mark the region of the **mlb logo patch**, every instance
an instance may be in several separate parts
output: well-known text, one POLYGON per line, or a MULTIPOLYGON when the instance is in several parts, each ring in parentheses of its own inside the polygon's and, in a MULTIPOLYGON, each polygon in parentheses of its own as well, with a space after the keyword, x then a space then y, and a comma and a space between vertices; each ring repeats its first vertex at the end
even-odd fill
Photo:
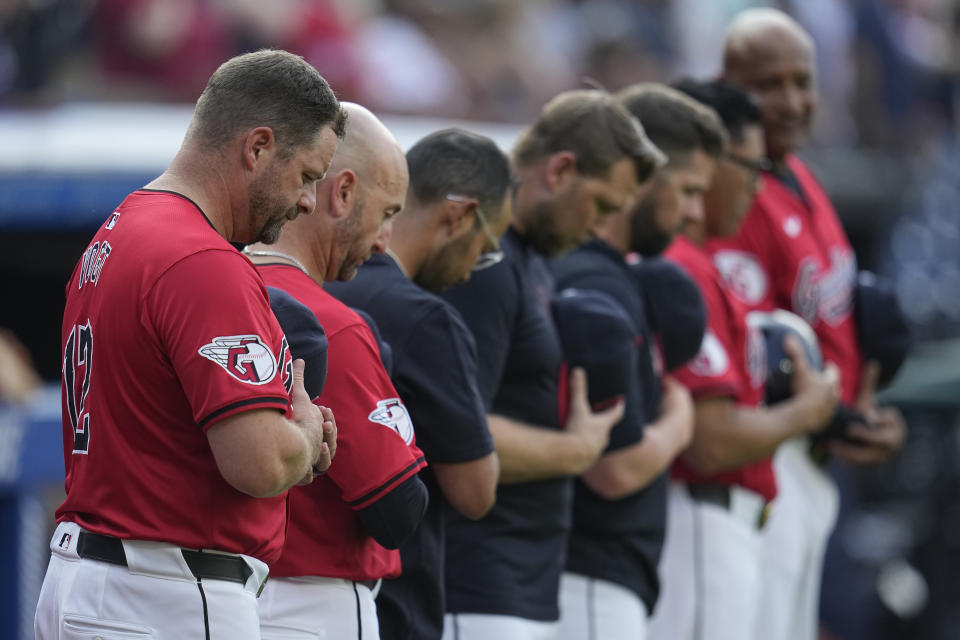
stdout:
POLYGON ((61 538, 58 544, 58 547, 64 550, 69 550, 72 539, 72 534, 68 533, 64 533, 61 538))

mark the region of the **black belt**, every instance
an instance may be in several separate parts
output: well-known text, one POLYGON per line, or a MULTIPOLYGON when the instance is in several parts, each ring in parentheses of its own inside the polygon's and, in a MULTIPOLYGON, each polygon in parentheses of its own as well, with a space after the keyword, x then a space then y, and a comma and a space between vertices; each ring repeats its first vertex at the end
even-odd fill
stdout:
POLYGON ((688 492, 692 497, 698 501, 710 503, 725 509, 729 509, 731 501, 731 494, 729 485, 713 484, 697 484, 692 483, 687 484, 688 492))
MULTIPOLYGON (((214 553, 208 553, 187 549, 180 549, 187 566, 196 578, 219 579, 245 584, 253 572, 243 558, 236 556, 227 556, 214 553)), ((77 553, 82 558, 96 560, 127 567, 127 560, 121 539, 85 531, 81 531, 78 536, 77 553)))
MULTIPOLYGON (((731 504, 731 489, 729 485, 715 484, 706 484, 688 483, 687 486, 688 493, 697 501, 704 502, 718 506, 729 511, 731 504)), ((762 529, 769 517, 769 502, 765 502, 760 514, 756 525, 758 529, 762 529)))

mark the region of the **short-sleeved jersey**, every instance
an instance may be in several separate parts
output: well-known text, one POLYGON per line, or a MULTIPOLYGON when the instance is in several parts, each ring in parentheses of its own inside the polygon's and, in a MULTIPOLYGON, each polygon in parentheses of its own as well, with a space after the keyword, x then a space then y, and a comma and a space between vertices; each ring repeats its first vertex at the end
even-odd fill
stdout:
MULTIPOLYGON (((652 610, 659 593, 658 564, 665 534, 667 477, 665 472, 644 488, 619 500, 606 500, 579 478, 575 482, 573 527, 568 544, 567 570, 583 575, 616 583, 631 589, 645 602, 648 610, 652 610)), ((633 383, 638 389, 627 394, 625 417, 611 431, 608 452, 636 444, 641 440, 644 426, 659 417, 661 381, 654 368, 654 342, 648 326, 646 312, 638 280, 630 271, 623 257, 610 245, 595 238, 552 263, 558 290, 569 288, 600 290, 620 302, 633 322, 639 347, 633 383)))
POLYGON ((327 473, 308 485, 293 487, 289 493, 289 525, 281 558, 270 569, 275 577, 317 576, 367 581, 400 573, 399 551, 385 549, 369 535, 355 512, 374 503, 425 466, 424 456, 417 447, 410 415, 384 369, 375 337, 369 327, 359 315, 326 292, 304 273, 289 264, 264 264, 257 266, 267 285, 283 289, 312 310, 323 327, 328 339, 328 371, 323 391, 314 403, 332 408, 338 429, 337 453, 327 473))
MULTIPOLYGON (((499 614, 544 621, 557 620, 559 579, 564 567, 572 504, 572 478, 564 477, 533 482, 499 485, 496 504, 488 515, 476 523, 453 513, 448 520, 446 556, 448 611, 499 614)), ((504 260, 497 265, 474 273, 469 281, 450 290, 445 296, 460 312, 476 340, 479 362, 478 385, 489 413, 502 415, 540 428, 559 429, 558 381, 562 363, 562 351, 549 306, 554 284, 547 262, 511 228, 503 237, 504 260)))
MULTIPOLYGON (((418 444, 430 463, 460 463, 481 459, 493 452, 493 442, 487 424, 484 404, 476 384, 477 358, 474 340, 458 311, 441 298, 423 289, 410 280, 389 255, 375 254, 361 268, 353 281, 326 284, 327 291, 349 306, 366 310, 379 326, 382 336, 391 346, 394 364, 392 380, 412 416, 418 444)), ((446 599, 444 584, 444 516, 450 508, 428 467, 420 474, 431 493, 429 507, 417 532, 400 547, 402 575, 395 579, 384 581, 377 599, 382 639, 387 640, 441 638, 446 599)))
MULTIPOLYGON (((706 329, 699 353, 693 360, 672 372, 678 380, 689 388, 695 400, 720 396, 730 396, 741 406, 758 407, 762 405, 765 387, 766 369, 766 352, 761 332, 747 324, 747 307, 728 291, 726 283, 714 265, 705 249, 697 246, 684 236, 677 236, 665 254, 667 258, 680 265, 696 282, 703 296, 707 313, 706 329)), ((765 458, 739 468, 708 476, 699 473, 678 457, 672 468, 673 475, 689 482, 706 483, 738 484, 762 494, 768 501, 776 496, 776 487, 770 458, 765 458)))
POLYGON ((193 201, 175 193, 143 190, 131 193, 101 227, 79 261, 68 283, 62 331, 63 357, 62 397, 67 498, 57 512, 57 521, 72 521, 93 532, 129 539, 162 541, 190 548, 207 548, 251 555, 269 563, 278 558, 286 521, 286 495, 257 500, 233 488, 220 476, 205 431, 219 421, 244 411, 267 408, 288 412, 291 363, 285 338, 269 307, 267 292, 259 275, 246 258, 220 236, 193 201))
POLYGON ((790 310, 806 320, 817 334, 824 357, 838 366, 841 372, 842 398, 845 403, 854 403, 858 389, 862 365, 853 310, 853 296, 857 268, 855 255, 831 203, 809 170, 797 157, 789 156, 786 164, 796 178, 795 186, 772 173, 763 173, 763 187, 756 197, 738 235, 731 239, 718 239, 707 243, 715 263, 736 296, 750 307, 767 310, 777 308, 790 310))

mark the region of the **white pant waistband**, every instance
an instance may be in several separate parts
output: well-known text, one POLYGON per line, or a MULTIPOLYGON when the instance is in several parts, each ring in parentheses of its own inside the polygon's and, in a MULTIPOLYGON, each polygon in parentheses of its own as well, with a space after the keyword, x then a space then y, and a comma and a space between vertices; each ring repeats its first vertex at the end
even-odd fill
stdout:
POLYGON ((757 492, 739 485, 699 484, 690 484, 686 487, 691 497, 698 502, 715 505, 729 512, 732 516, 753 528, 761 529, 764 525, 769 511, 769 505, 764 496, 757 492))
MULTIPOLYGON (((187 563, 179 546, 163 542, 121 539, 128 570, 131 574, 195 582, 196 579, 187 563)), ((82 528, 74 522, 63 522, 58 524, 50 543, 51 552, 67 559, 88 562, 99 562, 95 560, 81 558, 77 552, 77 544, 82 528)), ((209 553, 222 553, 223 555, 242 558, 252 573, 242 587, 256 596, 260 592, 269 572, 268 566, 256 558, 242 554, 232 554, 209 549, 209 553)))

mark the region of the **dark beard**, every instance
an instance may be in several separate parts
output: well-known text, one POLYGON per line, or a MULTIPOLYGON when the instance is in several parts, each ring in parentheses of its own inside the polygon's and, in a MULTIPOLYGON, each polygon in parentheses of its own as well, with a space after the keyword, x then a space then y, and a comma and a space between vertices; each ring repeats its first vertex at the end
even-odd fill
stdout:
POLYGON ((284 218, 267 222, 259 232, 257 242, 270 245, 278 241, 281 234, 283 225, 287 222, 287 218, 285 216, 284 218))
POLYGON ((651 194, 639 201, 630 215, 630 250, 639 254, 644 257, 654 257, 660 255, 670 244, 674 235, 658 227, 655 220, 656 214, 657 201, 651 194))
POLYGON ((279 238, 284 224, 297 215, 298 208, 296 204, 291 208, 286 209, 275 199, 269 197, 270 190, 267 186, 275 177, 271 174, 263 177, 251 186, 249 207, 251 214, 257 222, 264 221, 262 226, 251 243, 260 242, 266 244, 274 244, 279 238))
POLYGON ((462 274, 455 273, 455 269, 450 265, 466 251, 473 234, 468 233, 464 236, 455 240, 444 246, 436 253, 427 257, 422 264, 420 269, 413 277, 414 282, 422 288, 436 294, 440 294, 461 281, 462 274))
POLYGON ((523 240, 537 252, 550 259, 558 257, 575 246, 575 242, 561 236, 555 228, 556 206, 553 202, 542 201, 535 204, 531 218, 533 222, 522 234, 523 240))

